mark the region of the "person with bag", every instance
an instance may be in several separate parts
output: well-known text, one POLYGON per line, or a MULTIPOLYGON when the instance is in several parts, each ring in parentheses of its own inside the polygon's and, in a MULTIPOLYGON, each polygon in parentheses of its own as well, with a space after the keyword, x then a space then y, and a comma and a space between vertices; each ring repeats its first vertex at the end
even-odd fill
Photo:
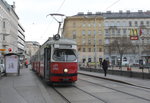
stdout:
POLYGON ((107 74, 108 66, 108 62, 104 59, 102 63, 102 67, 104 71, 104 75, 106 76, 107 74))

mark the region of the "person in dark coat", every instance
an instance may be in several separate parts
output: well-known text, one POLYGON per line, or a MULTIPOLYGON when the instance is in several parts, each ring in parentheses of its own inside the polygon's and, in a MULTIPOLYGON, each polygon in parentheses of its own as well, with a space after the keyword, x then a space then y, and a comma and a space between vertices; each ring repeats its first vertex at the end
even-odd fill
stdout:
POLYGON ((102 63, 102 67, 104 71, 104 75, 106 76, 108 67, 108 62, 104 59, 102 63))

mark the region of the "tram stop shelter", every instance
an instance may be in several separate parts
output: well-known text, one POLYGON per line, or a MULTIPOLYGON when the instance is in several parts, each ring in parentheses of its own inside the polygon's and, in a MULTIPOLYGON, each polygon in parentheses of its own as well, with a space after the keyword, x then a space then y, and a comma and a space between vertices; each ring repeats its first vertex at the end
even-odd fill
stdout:
POLYGON ((4 63, 5 71, 5 75, 10 74, 15 74, 20 75, 19 61, 19 55, 15 53, 7 53, 9 54, 5 54, 4 57, 4 63))

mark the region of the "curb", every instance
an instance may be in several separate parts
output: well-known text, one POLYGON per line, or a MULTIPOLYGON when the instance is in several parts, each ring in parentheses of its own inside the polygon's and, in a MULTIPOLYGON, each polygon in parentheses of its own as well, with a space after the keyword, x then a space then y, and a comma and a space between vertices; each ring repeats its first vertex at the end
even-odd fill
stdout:
POLYGON ((149 87, 141 86, 131 83, 119 80, 115 79, 107 78, 108 77, 95 76, 90 74, 84 73, 77 72, 79 73, 77 74, 80 74, 90 76, 97 78, 99 78, 107 80, 116 82, 125 84, 138 87, 146 89, 150 89, 149 87))

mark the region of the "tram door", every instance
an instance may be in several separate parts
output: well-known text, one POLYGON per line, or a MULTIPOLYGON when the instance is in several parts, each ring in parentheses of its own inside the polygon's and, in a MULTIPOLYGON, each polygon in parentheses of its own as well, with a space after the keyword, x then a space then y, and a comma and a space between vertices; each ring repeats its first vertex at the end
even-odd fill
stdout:
POLYGON ((51 48, 44 48, 44 79, 47 81, 49 81, 50 75, 50 65, 51 59, 50 61, 51 55, 50 56, 51 52, 51 48))

